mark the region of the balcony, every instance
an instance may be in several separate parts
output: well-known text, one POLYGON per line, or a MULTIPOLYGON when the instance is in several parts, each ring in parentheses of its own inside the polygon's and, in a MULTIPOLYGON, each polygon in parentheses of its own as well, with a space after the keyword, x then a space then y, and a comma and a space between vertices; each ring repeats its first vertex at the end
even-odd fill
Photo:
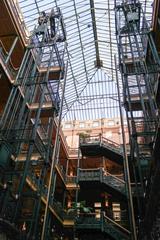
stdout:
POLYGON ((103 137, 100 135, 97 135, 93 136, 88 136, 81 138, 80 139, 80 148, 83 156, 104 156, 117 163, 121 165, 123 164, 123 152, 120 145, 115 142, 103 137))
POLYGON ((17 35, 18 37, 13 53, 12 51, 11 60, 11 61, 14 67, 14 68, 18 68, 20 65, 23 57, 25 46, 27 46, 28 37, 27 35, 27 31, 25 27, 24 22, 21 16, 18 8, 15 2, 16 1, 8 0, 2 0, 0 3, 0 15, 1 27, 0 31, 1 41, 6 52, 9 52, 15 39, 17 35))

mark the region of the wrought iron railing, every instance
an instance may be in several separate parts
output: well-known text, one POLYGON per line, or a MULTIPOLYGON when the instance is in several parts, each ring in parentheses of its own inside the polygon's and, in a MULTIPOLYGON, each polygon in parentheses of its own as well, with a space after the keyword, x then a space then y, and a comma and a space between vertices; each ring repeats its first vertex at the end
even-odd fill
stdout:
MULTIPOLYGON (((50 201, 50 205, 54 210, 57 215, 61 218, 62 221, 63 219, 63 218, 67 217, 67 213, 63 210, 62 204, 58 202, 54 199, 50 201)), ((28 174, 28 178, 38 192, 40 189, 40 179, 36 177, 36 176, 34 172, 29 172, 28 174)), ((47 197, 48 189, 46 185, 44 184, 41 190, 41 198, 42 196, 45 200, 47 197)))
MULTIPOLYGON (((117 237, 114 239, 119 239, 118 236, 124 237, 125 236, 127 238, 120 238, 123 239, 129 239, 128 236, 130 235, 130 231, 128 230, 119 223, 115 222, 114 220, 107 216, 106 216, 104 212, 101 212, 99 217, 96 213, 79 213, 75 214, 75 211, 73 214, 69 214, 68 212, 64 210, 62 204, 53 199, 50 203, 50 205, 54 210, 55 212, 62 221, 66 219, 70 219, 74 221, 75 221, 75 227, 78 228, 85 229, 89 228, 94 229, 99 229, 111 235, 113 237, 117 237)), ((30 182, 34 185, 37 190, 39 189, 39 180, 40 179, 36 178, 35 173, 31 173, 28 175, 30 182)), ((41 197, 47 198, 47 188, 44 184, 44 187, 42 188, 41 197)))
POLYGON ((80 137, 80 146, 87 145, 85 144, 90 145, 99 144, 101 146, 107 147, 107 148, 117 152, 121 154, 122 154, 122 150, 120 144, 117 143, 111 140, 104 137, 100 134, 98 135, 88 136, 80 137))
POLYGON ((70 148, 69 146, 69 156, 76 156, 77 158, 78 154, 78 148, 70 148))
POLYGON ((18 69, 16 69, 11 65, 13 64, 9 62, 7 65, 6 62, 5 62, 7 58, 7 52, 6 54, 4 48, 0 47, 0 58, 2 61, 4 65, 8 71, 10 76, 11 76, 11 80, 14 80, 16 75, 17 75, 18 69))
POLYGON ((81 213, 77 215, 75 223, 75 227, 77 228, 88 229, 86 228, 97 229, 101 229, 102 221, 102 219, 100 218, 96 218, 96 213, 91 213, 83 214, 85 213, 81 213))
POLYGON ((58 164, 56 166, 58 169, 61 175, 64 182, 66 182, 66 174, 64 170, 62 165, 58 164))
POLYGON ((78 181, 100 181, 100 182, 105 184, 109 186, 122 193, 122 194, 126 194, 126 190, 125 181, 120 178, 116 177, 118 176, 113 175, 106 171, 102 168, 90 169, 80 169, 79 167, 78 172, 78 181))
POLYGON ((99 229, 104 232, 108 233, 111 237, 114 237, 114 239, 119 240, 119 239, 124 240, 130 239, 131 233, 131 232, 120 224, 116 222, 107 216, 106 216, 104 212, 101 212, 99 217, 97 217, 96 213, 90 213, 86 214, 82 213, 77 216, 75 223, 75 227, 79 229, 99 229))
POLYGON ((70 183, 71 184, 75 184, 77 181, 77 176, 71 176, 67 175, 65 179, 66 180, 66 184, 70 183))
POLYGON ((113 237, 118 240, 120 239, 127 240, 125 239, 130 239, 131 233, 128 229, 124 228, 124 227, 107 216, 106 216, 103 212, 101 216, 102 220, 102 231, 104 231, 111 235, 113 237))
MULTIPOLYGON (((14 146, 15 145, 13 153, 16 157, 18 152, 21 154, 25 154, 27 153, 25 149, 21 145, 21 151, 19 152, 20 145, 23 143, 24 146, 24 143, 29 144, 30 141, 33 141, 32 136, 33 129, 33 125, 31 125, 26 128, 16 129, 12 129, 0 131, 1 135, 7 137, 8 140, 7 141, 14 146)), ((50 152, 52 152, 53 146, 52 144, 48 145, 47 146, 43 139, 41 139, 41 138, 38 132, 37 131, 36 137, 33 143, 34 145, 33 153, 39 153, 43 159, 44 161, 47 152, 48 147, 50 147, 50 152)))
POLYGON ((6 0, 6 4, 8 5, 13 17, 14 18, 20 32, 24 42, 25 42, 26 45, 28 42, 29 37, 29 33, 25 24, 24 20, 22 16, 22 14, 20 14, 20 9, 17 2, 15 1, 10 0, 6 0))

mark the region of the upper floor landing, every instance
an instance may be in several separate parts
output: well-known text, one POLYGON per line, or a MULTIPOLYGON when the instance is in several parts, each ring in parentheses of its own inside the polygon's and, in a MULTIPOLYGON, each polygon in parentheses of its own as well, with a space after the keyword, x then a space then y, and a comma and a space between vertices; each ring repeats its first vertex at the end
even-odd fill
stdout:
POLYGON ((23 19, 19 9, 18 10, 18 6, 15 1, 9 0, 4 0, 0 1, 0 21, 1 25, 0 32, 0 44, 6 54, 9 54, 11 48, 14 48, 10 60, 11 65, 12 64, 13 68, 17 68, 20 66, 24 52, 25 46, 27 45, 28 37, 27 31, 25 27, 23 19))

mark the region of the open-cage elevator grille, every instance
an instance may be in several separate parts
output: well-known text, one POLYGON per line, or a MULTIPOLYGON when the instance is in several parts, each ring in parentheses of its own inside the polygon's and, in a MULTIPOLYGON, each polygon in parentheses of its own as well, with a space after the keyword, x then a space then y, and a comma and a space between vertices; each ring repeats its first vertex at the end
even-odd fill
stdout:
MULTIPOLYGON (((118 116, 118 109, 116 110, 117 103, 116 101, 117 97, 115 91, 115 80, 116 77, 114 55, 118 55, 115 30, 115 10, 114 1, 106 0, 70 0, 66 1, 62 0, 17 0, 18 4, 25 23, 30 31, 32 31, 37 21, 40 12, 44 11, 48 13, 50 9, 57 6, 61 9, 63 16, 67 33, 68 51, 65 57, 69 59, 69 66, 67 76, 67 80, 63 110, 63 116, 65 120, 84 119, 82 120, 89 119, 118 116), (101 74, 101 79, 98 78, 101 74)), ((149 24, 151 24, 152 16, 152 0, 142 0, 141 3, 149 24)))

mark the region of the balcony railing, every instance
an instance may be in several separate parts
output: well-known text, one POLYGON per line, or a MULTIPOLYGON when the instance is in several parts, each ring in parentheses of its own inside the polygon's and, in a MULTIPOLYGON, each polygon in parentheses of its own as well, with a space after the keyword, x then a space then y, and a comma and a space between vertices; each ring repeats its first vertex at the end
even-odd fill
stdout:
POLYGON ((72 184, 76 184, 77 180, 77 176, 68 176, 67 174, 66 179, 66 185, 68 183, 72 184))
POLYGON ((122 150, 120 145, 117 143, 111 140, 104 137, 100 134, 98 135, 88 136, 80 137, 80 146, 87 145, 93 145, 97 144, 101 146, 107 147, 107 148, 117 152, 121 154, 122 154, 122 150))
POLYGON ((123 179, 123 174, 117 175, 110 174, 110 173, 106 171, 102 168, 88 169, 83 169, 79 168, 78 171, 78 177, 76 176, 72 176, 66 175, 62 166, 58 164, 59 165, 56 165, 57 168, 60 173, 64 183, 67 184, 78 184, 78 182, 83 181, 98 181, 101 183, 105 184, 110 187, 116 189, 114 190, 119 191, 123 194, 126 195, 126 191, 125 182, 123 179))
MULTIPOLYGON (((10 77, 11 77, 11 81, 13 81, 15 78, 17 74, 18 70, 19 69, 15 69, 12 65, 12 63, 10 63, 10 62, 6 64, 7 54, 7 53, 3 47, 0 47, 0 58, 5 67, 8 72, 10 77)), ((0 43, 2 46, 1 42, 0 43)))
POLYGON ((7 142, 11 145, 12 153, 16 158, 17 160, 21 160, 25 161, 27 157, 27 153, 26 146, 28 146, 32 140, 33 143, 33 155, 39 155, 38 159, 42 161, 51 160, 52 155, 53 147, 52 143, 49 140, 45 134, 44 136, 45 132, 44 127, 48 127, 50 125, 39 124, 37 129, 37 133, 34 141, 32 137, 34 127, 34 123, 32 122, 33 123, 26 128, 16 129, 12 129, 10 128, 9 130, 3 129, 5 130, 0 131, 0 142, 4 141, 4 139, 7 139, 7 142), (49 151, 49 155, 48 158, 50 159, 47 159, 47 155, 49 151), (43 135, 42 133, 43 130, 43 135), (21 151, 20 149, 21 146, 21 151))
POLYGON ((117 240, 122 239, 126 239, 124 240, 130 239, 131 233, 128 229, 125 228, 120 224, 116 222, 107 216, 106 216, 104 212, 101 212, 100 216, 99 218, 95 217, 97 216, 96 213, 82 214, 78 214, 80 215, 76 218, 75 227, 78 229, 99 229, 102 231, 107 233, 112 237, 117 240))
POLYGON ((26 45, 28 43, 29 35, 29 31, 28 31, 23 18, 22 14, 20 10, 20 8, 17 2, 12 0, 6 0, 6 4, 7 4, 17 25, 18 29, 19 30, 23 40, 26 45))
POLYGON ((125 195, 126 193, 126 188, 125 181, 114 175, 113 175, 106 171, 102 168, 97 168, 95 169, 79 169, 78 174, 78 180, 81 181, 98 181, 105 184, 110 187, 120 192, 125 195))
POLYGON ((58 164, 56 166, 61 175, 62 178, 65 183, 66 181, 66 175, 62 165, 58 164))
MULTIPOLYGON (((54 210, 57 215, 62 221, 68 219, 75 221, 75 224, 76 228, 85 229, 89 228, 90 229, 99 229, 110 234, 118 239, 117 237, 119 236, 123 236, 127 237, 124 239, 128 239, 129 234, 130 236, 130 231, 128 230, 119 223, 115 222, 114 220, 107 216, 106 216, 104 212, 100 212, 100 218, 99 216, 98 218, 96 213, 81 213, 75 214, 75 212, 72 214, 67 213, 63 208, 61 203, 57 202, 54 198, 54 200, 51 200, 50 205, 54 210)), ((29 179, 34 188, 38 190, 40 189, 40 182, 39 180, 34 173, 30 173, 28 176, 29 179)), ((41 198, 42 196, 45 200, 46 199, 48 190, 46 185, 44 183, 44 185, 41 190, 41 198)))
POLYGON ((69 146, 69 156, 74 157, 74 156, 77 157, 78 155, 78 148, 70 148, 69 146))
POLYGON ((118 240, 118 239, 122 237, 122 239, 130 239, 131 232, 127 229, 125 228, 121 225, 110 218, 103 213, 101 217, 102 219, 103 224, 102 229, 104 231, 110 234, 116 239, 118 240))
MULTIPOLYGON (((54 211, 61 220, 61 221, 66 220, 73 220, 74 222, 75 216, 75 212, 71 213, 68 213, 67 210, 63 209, 63 207, 61 203, 57 201, 55 200, 57 199, 52 199, 50 202, 50 207, 53 208, 54 211)), ((41 198, 42 196, 45 200, 47 197, 48 189, 46 185, 45 184, 41 187, 40 184, 40 179, 37 178, 35 174, 36 173, 31 172, 28 174, 28 178, 33 186, 35 186, 33 187, 39 191, 42 191, 41 192, 41 198), (41 188, 41 189, 41 190, 39 189, 41 188)))

